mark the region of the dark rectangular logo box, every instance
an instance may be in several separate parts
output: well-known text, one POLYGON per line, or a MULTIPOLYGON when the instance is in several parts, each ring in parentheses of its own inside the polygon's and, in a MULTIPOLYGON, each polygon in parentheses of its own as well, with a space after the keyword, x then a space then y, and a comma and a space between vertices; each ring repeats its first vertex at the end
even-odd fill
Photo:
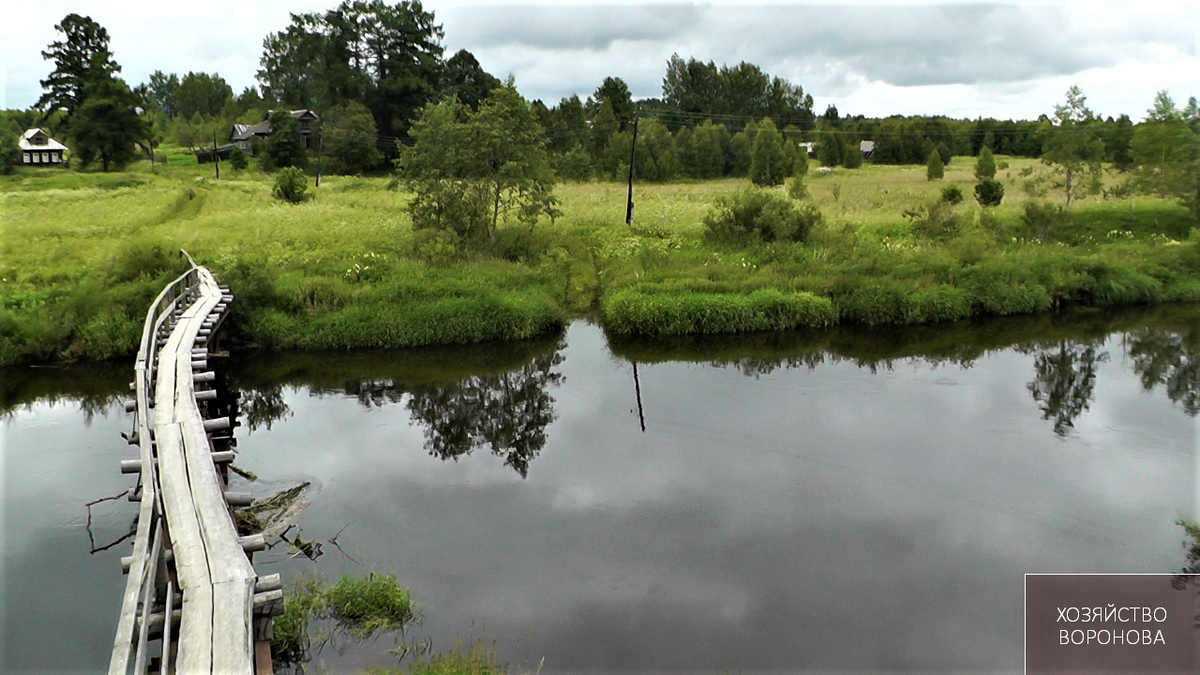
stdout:
POLYGON ((1200 575, 1152 574, 1026 574, 1025 579, 1025 666, 1027 675, 1198 675, 1200 663, 1200 575))

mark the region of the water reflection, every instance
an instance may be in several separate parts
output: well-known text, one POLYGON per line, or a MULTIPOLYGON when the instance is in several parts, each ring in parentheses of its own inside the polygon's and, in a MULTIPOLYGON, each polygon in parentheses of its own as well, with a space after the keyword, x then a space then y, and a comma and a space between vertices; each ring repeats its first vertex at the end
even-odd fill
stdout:
POLYGON ((1133 369, 1139 376, 1145 391, 1151 391, 1159 385, 1164 385, 1168 397, 1175 405, 1180 405, 1189 416, 1195 417, 1200 411, 1200 351, 1188 346, 1184 335, 1148 328, 1127 333, 1125 341, 1129 356, 1133 359, 1133 369))
MULTIPOLYGON (((303 365, 287 365, 289 385, 298 388, 306 385, 311 396, 350 396, 369 409, 404 403, 412 422, 423 428, 426 451, 443 460, 460 458, 485 447, 525 479, 528 475, 530 461, 540 453, 547 441, 546 427, 556 419, 550 388, 562 385, 565 376, 556 369, 563 361, 564 340, 561 335, 545 340, 510 344, 418 350, 387 354, 373 354, 298 356, 303 365), (374 376, 360 377, 367 370, 374 376)), ((271 428, 272 424, 291 415, 281 382, 259 384, 266 373, 278 376, 281 363, 279 357, 251 358, 232 367, 240 392, 242 410, 251 431, 271 428)))
POLYGON ((1044 420, 1053 420, 1054 433, 1064 437, 1074 426, 1075 419, 1088 409, 1095 389, 1097 364, 1109 361, 1108 352, 1098 351, 1099 342, 1060 341, 1056 347, 1048 349, 1039 349, 1034 352, 1034 371, 1035 379, 1027 384, 1027 388, 1042 412, 1044 420))
POLYGON ((431 384, 413 388, 406 405, 415 421, 424 427, 427 451, 442 459, 457 459, 485 445, 525 479, 530 462, 546 444, 546 427, 555 420, 554 399, 547 389, 563 382, 564 376, 553 369, 564 360, 559 351, 550 354, 539 356, 516 371, 497 375, 476 376, 445 385, 431 384))

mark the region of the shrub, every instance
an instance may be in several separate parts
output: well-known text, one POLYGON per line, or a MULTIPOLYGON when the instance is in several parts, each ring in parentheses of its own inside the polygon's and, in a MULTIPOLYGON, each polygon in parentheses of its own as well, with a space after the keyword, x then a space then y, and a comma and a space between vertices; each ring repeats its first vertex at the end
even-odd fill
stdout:
POLYGON ((941 157, 936 148, 929 153, 927 164, 927 180, 941 180, 944 176, 944 165, 941 157))
POLYGON ((248 166, 248 160, 244 152, 238 147, 234 147, 231 152, 230 157, 230 162, 233 169, 238 171, 245 170, 248 166))
POLYGON ((577 182, 585 182, 591 179, 593 175, 593 166, 590 154, 579 145, 577 145, 566 153, 552 155, 551 162, 556 173, 565 180, 577 182))
POLYGON ((975 187, 975 193, 976 199, 981 206, 987 207, 996 206, 1000 204, 1004 196, 1004 188, 1001 182, 994 179, 986 178, 978 183, 975 187))
POLYGON ((945 201, 935 201, 916 210, 906 210, 902 214, 911 220, 914 231, 927 237, 937 238, 956 233, 962 225, 962 217, 954 211, 951 205, 945 201))
POLYGON ((307 200, 310 196, 307 192, 307 179, 303 170, 297 167, 287 167, 280 171, 276 178, 273 193, 276 198, 294 204, 298 204, 307 200))
POLYGON ((994 179, 997 169, 992 152, 989 148, 984 147, 981 152, 976 162, 974 169, 974 174, 976 178, 980 180, 987 179, 994 179))
POLYGON ((842 166, 848 169, 856 169, 861 167, 864 161, 860 146, 856 141, 848 144, 846 150, 843 155, 842 166))
POLYGON ((960 204, 964 198, 962 191, 958 185, 948 185, 941 190, 941 201, 948 204, 955 205, 960 204))
POLYGON ((822 216, 815 206, 808 204, 798 208, 791 201, 761 190, 751 188, 729 196, 722 196, 717 199, 713 210, 704 217, 703 221, 710 235, 717 240, 740 242, 756 240, 767 241, 805 241, 812 228, 821 221, 822 216))
POLYGON ((445 266, 449 264, 458 256, 461 245, 460 237, 452 231, 441 229, 421 229, 415 231, 413 237, 413 252, 419 258, 437 266, 445 266))
POLYGON ((787 193, 790 198, 794 200, 805 200, 809 195, 807 187, 804 182, 802 174, 796 174, 787 182, 787 193))
POLYGON ((1029 201, 1024 204, 1024 211, 1021 217, 1027 235, 1043 240, 1048 240, 1064 227, 1072 223, 1072 216, 1063 206, 1052 204, 1029 201))
POLYGON ((807 150, 805 147, 798 148, 796 157, 794 161, 793 172, 793 176, 806 176, 809 170, 809 166, 807 150))

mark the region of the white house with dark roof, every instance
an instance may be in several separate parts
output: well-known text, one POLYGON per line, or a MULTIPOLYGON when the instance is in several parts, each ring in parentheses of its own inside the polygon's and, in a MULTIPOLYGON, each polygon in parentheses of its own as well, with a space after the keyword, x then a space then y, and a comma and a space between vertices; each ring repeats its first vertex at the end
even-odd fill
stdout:
MULTIPOLYGON (((271 134, 270 116, 274 111, 268 111, 262 122, 252 125, 234 124, 230 136, 230 143, 238 147, 248 155, 251 151, 252 141, 256 138, 265 139, 271 134)), ((310 136, 315 128, 318 117, 312 110, 289 110, 292 117, 299 122, 302 140, 305 148, 310 147, 310 136)))
POLYGON ((22 154, 22 163, 26 165, 65 165, 64 154, 69 148, 55 140, 39 128, 31 128, 22 134, 18 144, 22 154))

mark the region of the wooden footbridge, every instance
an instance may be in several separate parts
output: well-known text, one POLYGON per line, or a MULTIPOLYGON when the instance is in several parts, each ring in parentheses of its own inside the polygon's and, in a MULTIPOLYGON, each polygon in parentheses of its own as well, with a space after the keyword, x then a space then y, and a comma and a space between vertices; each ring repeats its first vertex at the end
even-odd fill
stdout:
POLYGON ((272 617, 281 613, 283 596, 278 575, 257 576, 251 563, 253 552, 266 546, 261 534, 239 538, 230 507, 250 504, 249 495, 227 492, 229 464, 233 458, 236 399, 221 390, 208 362, 226 355, 218 351, 218 332, 234 298, 205 267, 200 267, 182 250, 191 268, 163 290, 148 311, 135 367, 134 398, 125 407, 136 416, 134 431, 125 439, 140 450, 139 459, 122 462, 121 471, 139 474, 138 485, 129 491, 129 499, 140 502, 133 553, 121 561, 128 576, 109 669, 110 675, 143 675, 151 669, 165 675, 239 675, 271 672, 272 617))

